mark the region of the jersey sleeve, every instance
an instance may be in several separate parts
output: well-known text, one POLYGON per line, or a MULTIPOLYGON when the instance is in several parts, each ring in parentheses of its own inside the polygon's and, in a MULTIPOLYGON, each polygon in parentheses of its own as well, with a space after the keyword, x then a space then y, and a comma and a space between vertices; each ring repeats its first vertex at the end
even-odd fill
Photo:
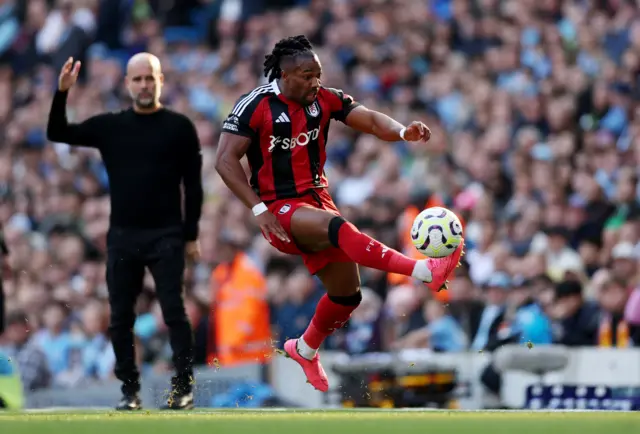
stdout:
POLYGON ((327 88, 330 96, 331 104, 330 102, 331 110, 331 118, 344 123, 348 115, 352 110, 361 105, 361 104, 355 101, 353 97, 339 89, 327 88))
POLYGON ((224 121, 222 127, 222 132, 253 138, 258 133, 255 121, 255 117, 261 98, 251 94, 241 96, 236 102, 232 110, 224 121))

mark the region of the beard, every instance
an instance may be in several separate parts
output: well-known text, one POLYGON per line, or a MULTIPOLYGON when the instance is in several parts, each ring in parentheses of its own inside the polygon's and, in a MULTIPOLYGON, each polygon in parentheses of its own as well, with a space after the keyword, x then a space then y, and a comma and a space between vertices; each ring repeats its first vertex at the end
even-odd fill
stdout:
POLYGON ((154 107, 156 103, 155 98, 154 98, 150 96, 139 96, 135 99, 135 103, 138 107, 147 109, 150 108, 154 107))

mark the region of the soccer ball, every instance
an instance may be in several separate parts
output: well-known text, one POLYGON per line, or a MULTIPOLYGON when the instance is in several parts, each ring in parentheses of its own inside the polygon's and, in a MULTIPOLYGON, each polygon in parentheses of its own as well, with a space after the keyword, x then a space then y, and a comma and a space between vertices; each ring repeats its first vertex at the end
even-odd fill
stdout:
POLYGON ((462 242, 462 225, 457 215, 448 209, 440 207, 431 207, 421 212, 414 220, 411 231, 411 237, 413 244, 419 252, 430 258, 442 258, 451 255, 462 242))

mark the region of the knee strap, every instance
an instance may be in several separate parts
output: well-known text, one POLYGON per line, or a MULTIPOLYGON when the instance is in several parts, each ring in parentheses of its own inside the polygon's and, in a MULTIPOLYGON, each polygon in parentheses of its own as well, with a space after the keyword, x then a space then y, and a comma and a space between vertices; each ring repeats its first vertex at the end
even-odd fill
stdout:
POLYGON ((332 218, 329 224, 328 234, 329 240, 334 247, 339 248, 338 238, 339 231, 342 225, 346 223, 346 221, 342 216, 337 216, 332 218))
POLYGON ((347 296, 336 296, 328 295, 328 298, 333 302, 340 305, 345 306, 357 306, 361 303, 362 299, 362 294, 359 289, 357 292, 351 295, 347 296))

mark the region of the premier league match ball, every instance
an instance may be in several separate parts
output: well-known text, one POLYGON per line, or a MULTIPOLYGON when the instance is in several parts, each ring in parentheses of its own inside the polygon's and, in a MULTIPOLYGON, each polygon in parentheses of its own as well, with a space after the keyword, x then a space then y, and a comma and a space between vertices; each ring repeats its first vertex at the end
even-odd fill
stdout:
POLYGON ((448 209, 440 207, 431 207, 421 212, 414 220, 411 231, 411 237, 413 244, 419 252, 430 258, 442 258, 451 255, 462 242, 462 225, 457 215, 448 209))

